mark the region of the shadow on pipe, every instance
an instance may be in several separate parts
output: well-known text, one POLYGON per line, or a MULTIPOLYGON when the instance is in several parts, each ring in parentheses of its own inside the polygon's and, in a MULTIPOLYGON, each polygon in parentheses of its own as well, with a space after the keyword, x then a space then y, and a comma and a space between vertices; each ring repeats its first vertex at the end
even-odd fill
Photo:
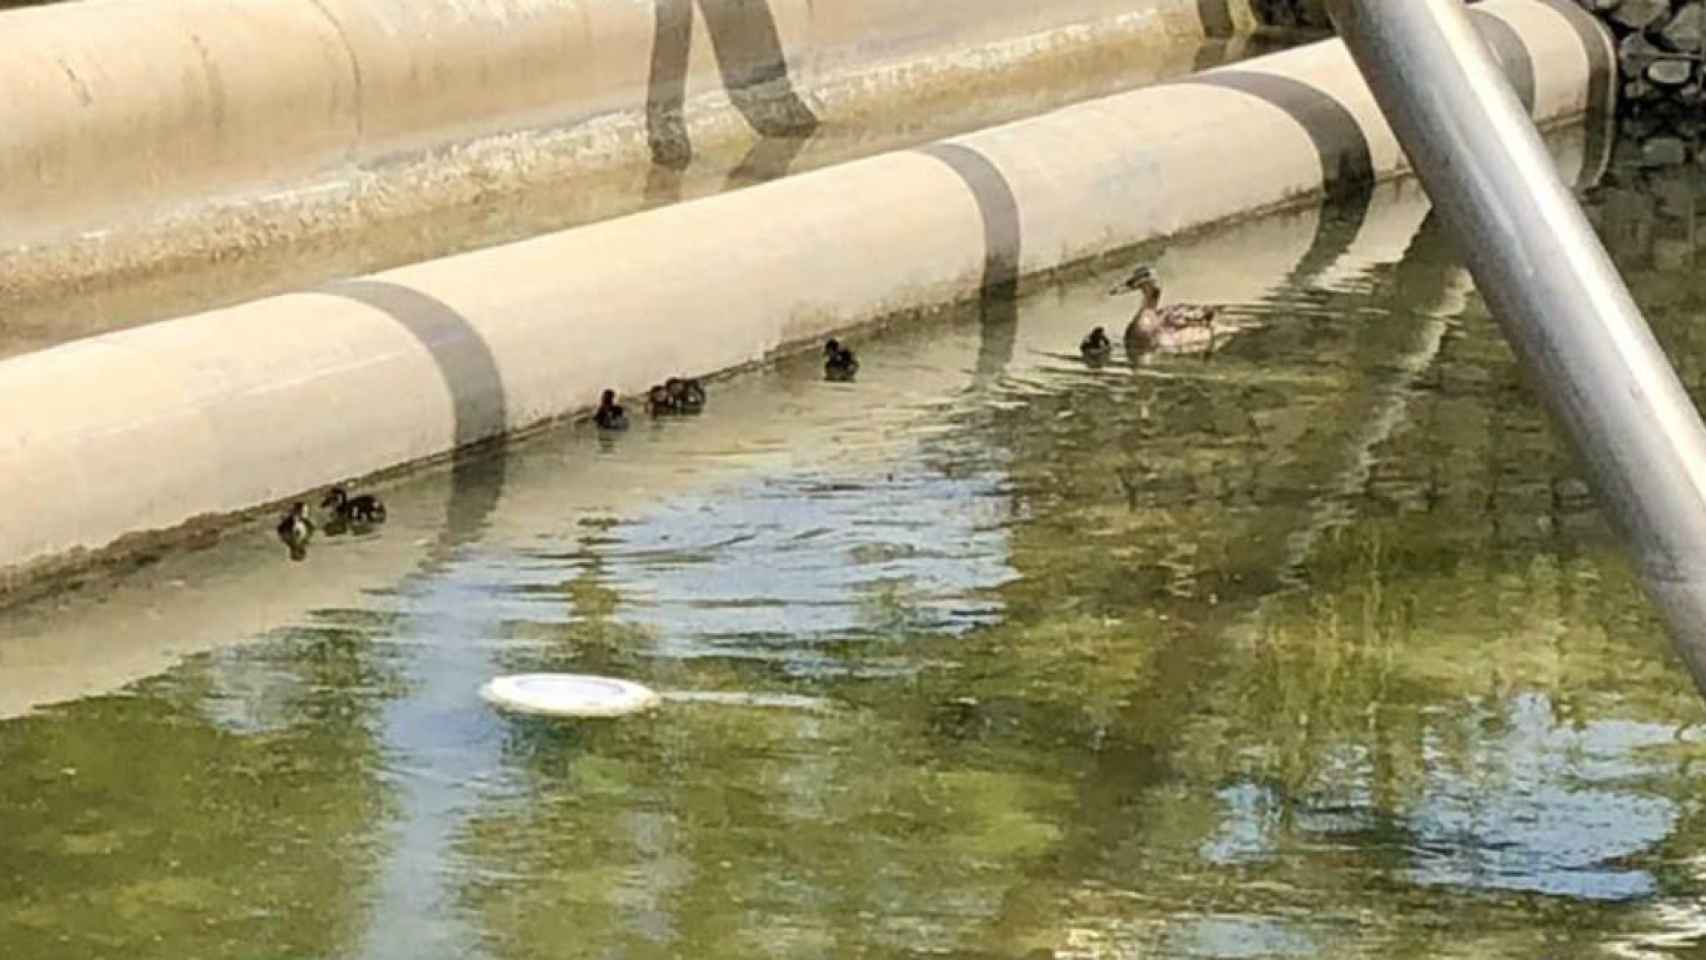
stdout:
POLYGON ((1022 234, 1018 202, 1008 182, 995 165, 980 152, 958 143, 942 142, 918 148, 918 152, 942 162, 964 181, 977 203, 983 227, 985 251, 979 298, 980 346, 976 369, 979 385, 1001 376, 1013 359, 1018 320, 1017 300, 1022 256, 1022 234))
MULTIPOLYGON (((765 138, 800 139, 816 131, 820 121, 800 97, 791 83, 773 11, 765 0, 698 0, 718 63, 722 81, 731 100, 755 131, 765 138)), ((693 28, 693 0, 656 0, 654 40, 647 91, 647 129, 654 165, 680 171, 691 163, 693 152, 683 115, 693 28)))
POLYGON ((458 546, 475 540, 485 528, 502 495, 506 470, 503 449, 507 443, 508 418, 503 376, 492 353, 478 331, 450 306, 428 294, 394 283, 372 280, 347 280, 326 285, 324 292, 351 299, 385 312, 419 341, 436 363, 453 408, 455 427, 455 449, 452 455, 451 490, 446 509, 446 521, 434 543, 426 549, 421 568, 428 572, 447 563, 458 546))

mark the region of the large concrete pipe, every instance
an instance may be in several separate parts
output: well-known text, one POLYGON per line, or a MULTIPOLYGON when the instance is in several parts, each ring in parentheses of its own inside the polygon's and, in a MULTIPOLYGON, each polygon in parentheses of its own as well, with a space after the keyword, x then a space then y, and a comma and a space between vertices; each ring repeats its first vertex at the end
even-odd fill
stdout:
POLYGON ((1039 4, 1025 0, 813 2, 809 0, 664 0, 613 3, 606 0, 276 0, 263 4, 234 0, 87 0, 0 13, 0 225, 0 247, 47 237, 66 228, 108 228, 138 215, 244 192, 275 190, 349 163, 373 163, 505 132, 636 118, 647 125, 659 160, 677 164, 692 152, 687 128, 729 116, 766 134, 798 136, 817 123, 805 97, 845 98, 849 87, 880 86, 892 107, 938 72, 991 46, 1060 44, 1062 30, 1161 41, 1231 25, 1227 0, 1218 0, 1220 24, 1208 24, 1196 0, 1076 0, 1039 4))
MULTIPOLYGON (((647 97, 591 119, 486 135, 450 148, 394 152, 374 161, 353 156, 303 176, 290 174, 289 129, 280 131, 279 172, 259 184, 220 185, 219 174, 198 181, 194 169, 217 156, 191 157, 165 173, 180 178, 171 189, 104 191, 101 182, 123 183, 125 163, 114 162, 98 179, 46 190, 16 181, 40 217, 0 216, 0 357, 141 324, 315 285, 329 278, 362 274, 570 228, 1029 117, 1051 109, 1247 58, 1282 41, 1249 33, 1208 40, 1187 29, 1178 37, 1151 11, 1083 27, 980 40, 943 33, 943 50, 918 49, 905 62, 845 62, 836 81, 799 88, 819 125, 807 135, 772 136, 757 130, 722 92, 709 92, 642 111, 647 97)), ((99 124, 87 129, 82 147, 99 153, 99 124)), ((1035 26, 1027 19, 1005 24, 1015 30, 1035 26)))
MULTIPOLYGON (((29 412, 0 424, 0 502, 33 504, 33 510, 0 516, 0 569, 16 577, 86 550, 125 549, 121 536, 172 529, 198 517, 243 511, 337 479, 384 470, 586 408, 606 385, 629 393, 671 372, 707 373, 739 366, 831 331, 967 298, 1009 294, 1019 277, 1189 229, 1331 192, 1354 193, 1403 169, 1402 155, 1343 47, 1334 41, 1076 107, 912 151, 884 155, 742 191, 326 287, 68 344, 0 363, 0 408, 29 412)), ((1609 41, 1579 32, 1570 11, 1527 0, 1490 0, 1476 9, 1540 121, 1579 117, 1608 85, 1609 41)))

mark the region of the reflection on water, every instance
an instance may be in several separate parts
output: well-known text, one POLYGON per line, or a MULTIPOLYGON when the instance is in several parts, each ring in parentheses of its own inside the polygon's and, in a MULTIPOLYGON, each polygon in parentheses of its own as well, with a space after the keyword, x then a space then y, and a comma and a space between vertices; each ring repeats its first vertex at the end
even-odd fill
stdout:
MULTIPOLYGON (((394 520, 379 537, 321 544, 307 565, 283 563, 265 525, 202 551, 166 558, 117 584, 0 614, 0 939, 19 960, 78 956, 310 957, 981 956, 995 957, 1667 956, 1696 947, 1706 928, 1706 827, 1691 776, 1706 753, 1698 700, 1417 188, 1377 190, 1368 210, 1302 211, 1147 251, 1177 298, 1222 300, 1254 326, 1216 354, 1086 369, 1072 354, 1085 329, 1124 321, 1102 277, 1036 291, 1017 306, 866 337, 859 384, 823 384, 814 357, 717 383, 704 417, 640 425, 614 442, 567 430, 388 489, 394 520), (476 694, 493 673, 542 669, 630 676, 667 693, 658 713, 617 722, 569 724, 497 715, 476 694)), ((1706 342, 1695 342, 1701 287, 1684 263, 1640 247, 1675 232, 1655 206, 1649 230, 1630 229, 1630 208, 1675 186, 1631 177, 1593 194, 1635 287, 1693 389, 1706 388, 1706 342)))

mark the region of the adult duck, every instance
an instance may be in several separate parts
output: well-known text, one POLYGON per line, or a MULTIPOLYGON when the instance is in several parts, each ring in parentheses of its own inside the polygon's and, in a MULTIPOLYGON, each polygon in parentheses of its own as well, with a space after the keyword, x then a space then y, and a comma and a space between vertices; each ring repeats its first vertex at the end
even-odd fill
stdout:
POLYGON ((1154 352, 1212 354, 1218 337, 1228 336, 1241 328, 1218 322, 1219 306, 1192 304, 1161 305, 1162 289, 1151 267, 1141 264, 1128 278, 1110 289, 1110 296, 1140 291, 1145 299, 1125 330, 1124 341, 1128 354, 1139 355, 1154 352))

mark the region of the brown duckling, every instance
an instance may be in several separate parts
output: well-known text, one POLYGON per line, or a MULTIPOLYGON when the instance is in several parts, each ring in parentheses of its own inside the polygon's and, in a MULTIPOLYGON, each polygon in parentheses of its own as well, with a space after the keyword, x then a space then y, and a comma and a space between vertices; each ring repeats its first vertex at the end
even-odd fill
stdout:
POLYGON ((855 379, 860 364, 853 351, 840 343, 837 339, 831 338, 826 343, 824 348, 825 360, 825 376, 827 380, 839 382, 849 382, 855 379))
POLYGON ((1085 362, 1094 366, 1102 364, 1111 359, 1113 352, 1113 343, 1106 333, 1104 327, 1097 325, 1080 343, 1080 353, 1085 362))
POLYGON ((599 429, 609 431, 623 431, 629 428, 629 420, 624 407, 616 402, 616 392, 610 388, 602 392, 600 403, 594 416, 595 423, 599 429))
POLYGON ((647 412, 654 417, 664 416, 675 412, 673 400, 665 384, 658 384, 651 387, 647 395, 647 412))
POLYGON ((322 508, 330 510, 334 518, 340 523, 358 527, 384 523, 387 518, 386 508, 378 498, 372 495, 350 496, 346 488, 340 484, 332 487, 322 502, 322 508))
POLYGON ((307 556, 307 547, 316 528, 308 516, 305 503, 296 501, 275 528, 279 538, 288 547, 290 558, 294 561, 304 561, 307 556))

